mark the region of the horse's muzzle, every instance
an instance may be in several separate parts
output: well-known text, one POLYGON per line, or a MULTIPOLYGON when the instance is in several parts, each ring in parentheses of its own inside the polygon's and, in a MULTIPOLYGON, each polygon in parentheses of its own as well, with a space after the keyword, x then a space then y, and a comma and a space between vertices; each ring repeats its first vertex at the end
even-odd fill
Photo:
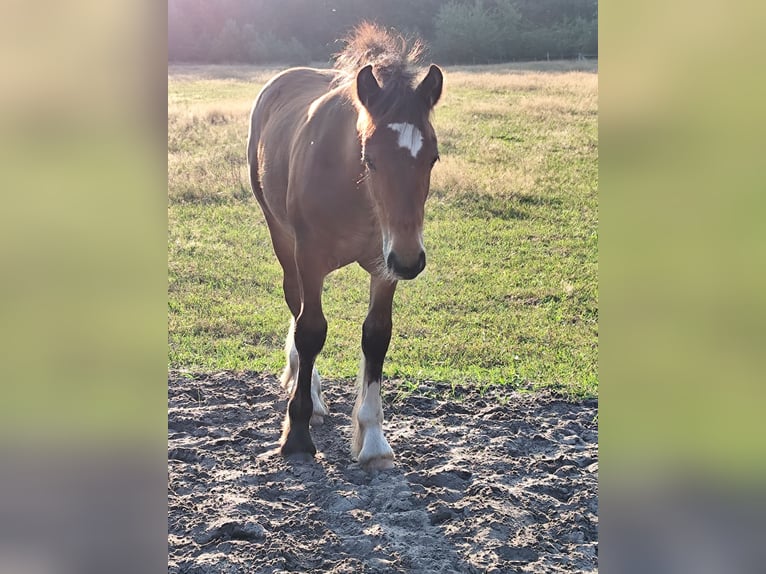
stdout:
POLYGON ((417 260, 413 265, 405 265, 404 266, 393 250, 388 255, 386 263, 389 271, 399 279, 409 280, 415 278, 422 272, 426 265, 426 256, 424 251, 421 251, 417 260))

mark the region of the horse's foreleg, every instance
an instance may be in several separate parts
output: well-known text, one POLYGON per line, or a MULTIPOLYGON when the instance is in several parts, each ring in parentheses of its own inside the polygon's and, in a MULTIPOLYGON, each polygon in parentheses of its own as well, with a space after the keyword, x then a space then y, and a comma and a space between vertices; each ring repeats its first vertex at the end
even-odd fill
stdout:
POLYGON ((305 263, 310 258, 301 258, 296 251, 296 260, 302 288, 302 308, 295 322, 294 341, 298 356, 298 364, 297 381, 293 388, 284 425, 281 443, 281 454, 286 455, 300 453, 315 454, 316 450, 309 432, 309 423, 314 411, 312 395, 312 380, 314 361, 324 345, 327 329, 327 323, 322 311, 321 294, 325 272, 305 263))
MULTIPOLYGON (((285 342, 285 349, 286 365, 281 375, 280 379, 284 388, 285 388, 291 396, 297 383, 297 375, 299 368, 299 356, 295 341, 295 319, 291 318, 290 325, 285 342)), ((321 378, 315 366, 312 371, 311 388, 311 392, 313 407, 313 412, 310 421, 310 425, 315 426, 323 424, 324 418, 329 412, 321 387, 321 378)))
POLYGON ((381 390, 383 362, 390 342, 392 325, 392 302, 397 282, 392 282, 373 276, 371 281, 369 310, 362 329, 362 346, 363 354, 358 377, 358 394, 352 417, 353 430, 352 453, 362 466, 372 469, 392 468, 393 464, 393 452, 383 433, 382 427, 383 417, 381 390))
MULTIPOLYGON (((283 269, 283 289, 286 302, 291 313, 290 325, 285 343, 285 351, 286 365, 280 377, 283 386, 288 392, 291 397, 296 385, 299 365, 298 352, 294 342, 295 324, 295 319, 301 312, 301 292, 299 276, 295 258, 295 243, 293 237, 285 233, 269 213, 265 210, 266 217, 276 255, 283 269)), ((329 413, 321 391, 321 380, 318 372, 313 368, 312 375, 312 386, 313 413, 310 424, 316 425, 323 423, 323 417, 329 413)))

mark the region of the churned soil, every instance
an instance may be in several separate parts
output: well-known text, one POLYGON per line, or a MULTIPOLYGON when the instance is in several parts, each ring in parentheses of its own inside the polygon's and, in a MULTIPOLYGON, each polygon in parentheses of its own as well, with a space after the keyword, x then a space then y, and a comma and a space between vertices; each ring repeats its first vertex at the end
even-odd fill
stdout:
POLYGON ((395 469, 368 473, 351 459, 349 451, 354 385, 351 381, 323 381, 324 391, 331 414, 311 432, 319 453, 311 462, 289 461, 275 453, 288 398, 275 377, 254 373, 221 372, 196 375, 171 371, 169 378, 168 447, 169 573, 201 574, 303 572, 351 573, 596 572, 598 560, 598 457, 597 400, 571 403, 548 393, 517 393, 498 386, 482 394, 471 388, 432 383, 403 399, 384 389, 384 431, 396 454, 395 469))

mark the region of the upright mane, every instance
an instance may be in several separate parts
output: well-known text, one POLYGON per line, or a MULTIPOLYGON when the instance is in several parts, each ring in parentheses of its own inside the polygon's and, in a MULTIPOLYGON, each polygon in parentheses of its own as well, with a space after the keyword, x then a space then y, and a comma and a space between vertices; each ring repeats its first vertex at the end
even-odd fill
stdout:
POLYGON ((338 84, 352 85, 357 73, 365 66, 371 65, 373 73, 383 90, 383 96, 379 103, 380 110, 384 114, 413 93, 416 73, 415 68, 419 65, 425 49, 424 45, 419 39, 409 40, 399 33, 391 32, 373 23, 364 22, 352 30, 345 40, 345 48, 335 56, 335 69, 339 71, 338 84))
POLYGON ((346 47, 336 55, 335 68, 348 76, 354 76, 360 68, 369 64, 373 65, 373 71, 379 82, 383 85, 391 81, 411 84, 414 78, 414 73, 409 67, 418 65, 423 54, 424 46, 420 40, 409 41, 399 33, 391 32, 375 24, 368 22, 364 22, 352 30, 345 39, 346 47))

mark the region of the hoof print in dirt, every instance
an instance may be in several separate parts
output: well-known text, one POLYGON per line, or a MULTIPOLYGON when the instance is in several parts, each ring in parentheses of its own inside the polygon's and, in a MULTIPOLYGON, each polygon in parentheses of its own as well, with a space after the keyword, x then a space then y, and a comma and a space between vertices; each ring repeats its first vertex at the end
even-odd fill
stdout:
POLYGON ((210 529, 197 536, 194 541, 200 545, 206 545, 215 542, 229 540, 243 540, 248 541, 261 540, 265 538, 265 530, 260 524, 250 521, 245 521, 241 523, 233 521, 228 521, 213 525, 210 529))
POLYGON ((289 454, 281 453, 286 462, 293 463, 310 463, 314 461, 314 454, 309 453, 305 452, 294 452, 289 454))
POLYGON ((438 505, 432 509, 429 516, 430 522, 433 525, 438 525, 448 521, 452 519, 455 514, 453 510, 445 505, 438 505))
POLYGON ((194 463, 199 462, 200 459, 198 455, 195 450, 187 448, 174 448, 168 451, 168 460, 173 460, 182 462, 187 463, 194 463))
POLYGON ((538 552, 528 547, 520 547, 504 546, 499 548, 495 551, 501 560, 502 560, 514 563, 528 563, 537 561, 539 558, 538 552))

